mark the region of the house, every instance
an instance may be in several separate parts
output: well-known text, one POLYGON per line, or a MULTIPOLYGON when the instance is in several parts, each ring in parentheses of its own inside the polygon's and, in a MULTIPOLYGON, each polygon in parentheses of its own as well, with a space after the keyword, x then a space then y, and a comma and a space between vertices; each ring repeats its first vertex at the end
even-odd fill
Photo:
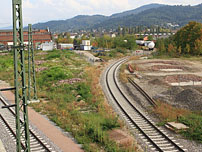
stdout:
POLYGON ((80 49, 83 50, 91 50, 92 47, 90 43, 90 40, 82 40, 82 44, 80 45, 80 49))

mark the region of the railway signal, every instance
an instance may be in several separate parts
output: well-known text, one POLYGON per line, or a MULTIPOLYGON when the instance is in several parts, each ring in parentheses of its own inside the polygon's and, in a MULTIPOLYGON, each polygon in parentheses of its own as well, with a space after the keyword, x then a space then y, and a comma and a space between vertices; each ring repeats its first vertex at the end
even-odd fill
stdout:
POLYGON ((17 135, 16 144, 16 148, 17 152, 21 152, 23 150, 26 152, 30 152, 30 145, 29 128, 27 100, 26 87, 25 67, 24 52, 24 46, 23 31, 22 10, 22 0, 12 0, 13 20, 13 40, 14 60, 14 71, 15 91, 15 99, 16 109, 15 107, 16 115, 16 137, 17 135), (23 116, 23 123, 20 122, 20 112, 22 112, 23 116), (26 149, 22 149, 22 147, 21 143, 24 143, 26 149))
POLYGON ((32 30, 32 26, 30 23, 28 26, 28 101, 31 101, 32 100, 31 97, 33 91, 33 99, 36 100, 37 100, 37 96, 36 81, 35 70, 34 55, 33 41, 32 30))

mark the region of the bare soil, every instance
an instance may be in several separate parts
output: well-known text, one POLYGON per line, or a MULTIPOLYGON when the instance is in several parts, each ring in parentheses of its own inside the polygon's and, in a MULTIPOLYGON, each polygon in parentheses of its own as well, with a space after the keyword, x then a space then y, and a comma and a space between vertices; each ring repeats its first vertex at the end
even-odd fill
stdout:
MULTIPOLYGON (((163 102, 183 110, 188 111, 186 109, 193 111, 202 111, 202 63, 198 61, 194 61, 179 59, 171 59, 167 60, 157 59, 141 59, 135 60, 129 62, 133 67, 135 71, 133 75, 130 75, 141 87, 144 90, 155 100, 159 100, 163 102), (171 83, 187 83, 187 85, 181 86, 172 86, 171 83), (201 82, 196 85, 191 85, 190 81, 197 82, 201 82), (171 69, 182 69, 180 70, 173 70, 171 69), (161 69, 169 69, 164 71, 161 69), (135 76, 138 75, 139 77, 135 76)), ((176 137, 183 146, 190 151, 197 152, 201 152, 202 143, 200 143, 184 139, 182 136, 171 131, 167 130, 172 136, 176 137)), ((149 105, 144 102, 144 99, 142 99, 137 95, 139 94, 128 82, 125 86, 128 93, 131 97, 135 99, 135 103, 141 107, 145 108, 147 110, 151 111, 149 105)), ((159 121, 157 115, 152 115, 151 118, 154 122, 158 123, 159 121)), ((168 114, 170 115, 172 111, 168 114)))
POLYGON ((192 61, 176 59, 163 60, 157 59, 147 59, 145 60, 136 60, 130 61, 130 64, 134 66, 135 71, 135 75, 141 76, 138 78, 134 76, 135 81, 151 96, 156 100, 160 100, 175 106, 178 107, 196 111, 202 111, 202 93, 201 95, 202 89, 202 63, 197 61, 192 61), (170 83, 179 83, 179 86, 173 87, 170 83), (169 71, 171 69, 180 69, 183 71, 169 71), (163 69, 168 69, 168 71, 161 71, 163 69), (186 83, 182 86, 180 86, 180 83, 186 83), (195 82, 199 83, 197 86, 195 82), (193 83, 187 83, 192 81, 193 83), (190 85, 194 84, 196 85, 190 85))

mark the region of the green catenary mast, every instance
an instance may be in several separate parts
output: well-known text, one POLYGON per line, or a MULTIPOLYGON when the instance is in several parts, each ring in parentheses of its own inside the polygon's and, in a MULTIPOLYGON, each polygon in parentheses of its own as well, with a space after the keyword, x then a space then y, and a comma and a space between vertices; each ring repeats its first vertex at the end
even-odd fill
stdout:
POLYGON ((36 100, 37 100, 36 82, 35 71, 34 55, 33 41, 32 30, 32 26, 30 23, 28 26, 28 99, 29 101, 32 100, 31 97, 31 93, 33 90, 33 99, 36 100))
POLYGON ((16 117, 16 132, 17 140, 16 138, 17 143, 16 144, 17 152, 21 152, 23 150, 26 152, 30 152, 30 143, 29 132, 28 111, 27 105, 26 84, 25 73, 24 52, 24 47, 23 32, 22 11, 22 1, 20 0, 12 0, 13 12, 13 40, 14 60, 14 71, 15 91, 16 117), (22 112, 23 116, 23 123, 20 123, 20 112, 22 112), (21 143, 24 143, 26 149, 22 149, 22 147, 21 143))

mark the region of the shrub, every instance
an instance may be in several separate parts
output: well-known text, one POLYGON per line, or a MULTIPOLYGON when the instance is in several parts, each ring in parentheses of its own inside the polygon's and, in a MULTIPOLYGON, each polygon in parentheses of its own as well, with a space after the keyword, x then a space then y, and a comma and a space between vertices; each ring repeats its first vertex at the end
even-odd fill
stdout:
POLYGON ((182 134, 186 136, 188 138, 196 140, 201 142, 202 144, 202 117, 201 115, 191 114, 192 115, 183 116, 179 117, 178 121, 180 121, 180 122, 185 124, 185 125, 189 126, 189 129, 186 131, 182 131, 182 134))
POLYGON ((52 60, 50 59, 60 58, 61 54, 58 52, 54 51, 50 53, 49 53, 47 57, 46 56, 46 60, 52 60))
POLYGON ((47 70, 42 72, 42 74, 39 78, 38 81, 40 85, 43 85, 47 83, 48 84, 53 81, 57 81, 60 80, 65 79, 72 76, 72 74, 70 73, 67 75, 63 69, 59 67, 53 67, 47 70))
POLYGON ((77 87, 76 89, 78 93, 86 102, 90 102, 92 100, 92 96, 90 86, 85 83, 80 83, 77 87))

